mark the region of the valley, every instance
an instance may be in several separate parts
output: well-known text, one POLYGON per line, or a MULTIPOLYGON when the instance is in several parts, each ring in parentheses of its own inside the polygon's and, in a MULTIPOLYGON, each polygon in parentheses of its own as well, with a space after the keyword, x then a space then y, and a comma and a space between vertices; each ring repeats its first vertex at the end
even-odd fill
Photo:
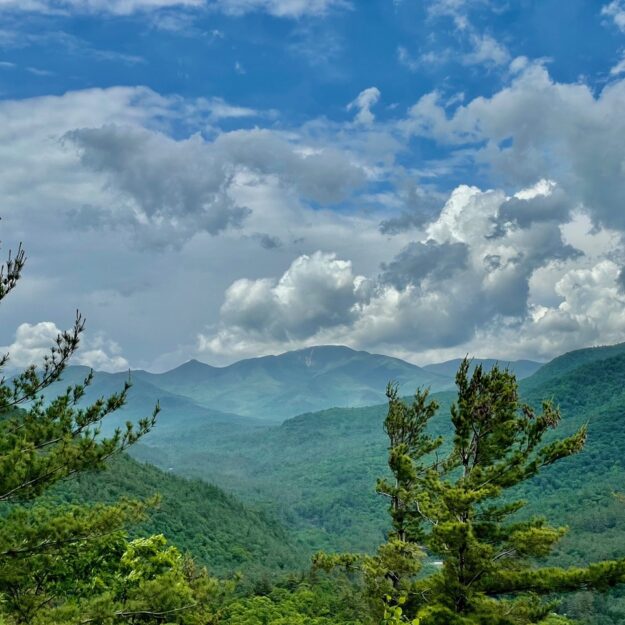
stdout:
MULTIPOLYGON (((294 416, 277 423, 267 415, 287 412, 283 402, 284 389, 291 385, 297 401, 286 405, 295 406, 335 400, 339 395, 314 397, 317 373, 326 383, 333 370, 342 371, 341 387, 361 390, 349 396, 367 399, 363 388, 383 388, 393 374, 403 374, 401 392, 409 397, 411 386, 433 380, 392 359, 368 358, 356 352, 350 366, 345 361, 346 349, 318 348, 322 355, 312 373, 289 365, 293 357, 301 363, 301 354, 289 355, 275 369, 268 363, 240 366, 262 386, 259 369, 275 383, 264 391, 262 416, 254 419, 251 405, 243 416, 222 409, 236 407, 246 395, 228 401, 211 403, 213 370, 192 362, 168 374, 152 375, 134 371, 130 400, 116 421, 143 415, 158 398, 163 408, 157 427, 130 450, 134 460, 121 459, 108 472, 73 483, 63 496, 89 499, 106 492, 113 500, 121 495, 145 497, 152 491, 163 494, 164 504, 146 527, 151 531, 166 530, 171 539, 219 572, 241 570, 252 579, 305 567, 313 553, 321 549, 330 552, 373 552, 386 538, 389 528, 386 501, 374 492, 376 480, 388 474, 386 438, 382 427, 387 405, 379 402, 369 406, 331 407, 294 416), (195 511, 183 521, 175 511, 190 508, 195 511)), ((555 401, 564 416, 557 436, 568 435, 587 422, 589 439, 583 452, 549 468, 512 494, 529 501, 522 515, 542 515, 570 529, 549 561, 561 565, 617 557, 625 540, 625 504, 617 494, 625 490, 625 464, 621 452, 625 439, 625 344, 567 353, 541 367, 519 364, 521 373, 535 370, 520 381, 522 400, 538 408, 544 398, 555 401)), ((455 397, 439 366, 432 396, 441 407, 429 426, 432 435, 449 435, 449 408, 455 397)), ((123 380, 125 374, 97 374, 89 398, 113 391, 123 380)), ((582 598, 575 594, 566 604, 572 612, 581 611, 582 598)), ((69 368, 65 380, 87 373, 81 368, 69 368)), ((604 597, 593 597, 587 610, 592 615, 604 597)), ((236 392, 225 385, 224 395, 236 392)), ((246 388, 246 377, 239 377, 240 383, 246 388)))

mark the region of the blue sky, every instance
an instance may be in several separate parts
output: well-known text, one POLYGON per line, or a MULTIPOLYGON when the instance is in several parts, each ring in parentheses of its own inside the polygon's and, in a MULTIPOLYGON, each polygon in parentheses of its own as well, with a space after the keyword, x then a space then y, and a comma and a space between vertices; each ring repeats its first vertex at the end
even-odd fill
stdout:
POLYGON ((6 318, 0 338, 18 367, 35 359, 77 306, 88 316, 88 330, 80 361, 102 368, 147 367, 158 371, 193 357, 215 363, 322 343, 338 343, 397 355, 421 364, 471 352, 480 356, 548 358, 570 348, 620 341, 625 337, 623 258, 625 149, 625 1, 568 0, 0 0, 0 189, 4 198, 2 236, 5 249, 23 239, 30 254, 22 288, 3 304, 6 318))
POLYGON ((546 0, 542 1, 450 3, 451 10, 432 11, 433 2, 373 0, 332 9, 332 2, 323 15, 302 15, 294 19, 276 17, 259 8, 248 13, 231 15, 201 6, 185 9, 172 2, 170 8, 157 11, 139 10, 128 15, 112 15, 97 10, 58 9, 58 13, 17 11, 5 8, 2 61, 16 66, 3 65, 1 88, 4 98, 20 98, 99 86, 145 85, 162 94, 177 94, 187 97, 217 96, 252 108, 277 110, 299 121, 316 116, 346 119, 345 104, 357 93, 374 83, 385 95, 385 106, 410 107, 416 94, 440 89, 452 95, 461 91, 467 98, 491 94, 505 83, 505 66, 492 60, 468 65, 460 59, 474 52, 472 37, 490 37, 512 57, 523 55, 548 61, 550 73, 555 80, 569 82, 585 78, 598 88, 605 83, 622 50, 622 34, 601 11, 601 2, 546 0), (458 28, 454 13, 470 19, 470 26, 458 28))

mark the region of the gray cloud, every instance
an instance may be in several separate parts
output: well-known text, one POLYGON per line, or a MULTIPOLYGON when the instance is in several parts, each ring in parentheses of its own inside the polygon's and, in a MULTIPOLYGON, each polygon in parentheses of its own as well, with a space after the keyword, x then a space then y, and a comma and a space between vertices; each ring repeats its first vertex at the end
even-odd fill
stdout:
POLYGON ((402 209, 400 214, 381 221, 379 227, 382 234, 395 235, 411 230, 420 228, 436 219, 446 199, 445 194, 429 189, 424 188, 413 183, 399 183, 398 193, 401 203, 402 209))
POLYGON ((409 285, 419 285, 424 278, 430 278, 434 281, 441 281, 451 277, 455 272, 466 267, 468 256, 468 248, 466 244, 461 242, 446 242, 441 243, 431 240, 423 242, 412 242, 393 259, 390 263, 382 265, 383 274, 381 278, 384 283, 390 284, 399 289, 404 289, 409 285))
POLYGON ((257 233, 255 236, 259 241, 262 248, 268 250, 276 249, 282 246, 282 242, 280 238, 266 233, 257 233))
MULTIPOLYGON (((95 171, 107 174, 109 182, 133 199, 144 217, 154 225, 166 221, 180 231, 180 236, 187 238, 198 229, 215 235, 230 227, 238 227, 249 213, 249 209, 236 205, 227 192, 235 171, 230 171, 227 163, 221 162, 205 151, 203 142, 197 138, 176 142, 162 135, 138 128, 109 126, 98 129, 85 129, 72 131, 66 135, 80 150, 82 163, 95 171)), ((140 216, 137 225, 141 223, 140 216)))
MULTIPOLYGON (((260 130, 238 131, 221 134, 211 144, 197 135, 179 142, 162 134, 142 128, 109 125, 100 128, 73 130, 64 137, 78 147, 82 164, 93 171, 105 174, 109 187, 122 193, 133 202, 119 219, 132 223, 142 242, 150 246, 180 245, 200 230, 216 235, 230 228, 239 228, 251 212, 247 207, 236 203, 231 192, 243 170, 266 176, 276 176, 281 183, 294 187, 299 195, 317 202, 341 201, 355 188, 366 181, 362 169, 352 164, 344 154, 329 148, 317 151, 303 150, 273 132, 260 130)), ((95 218, 93 209, 82 208, 73 214, 74 221, 86 223, 95 218)), ((96 222, 105 218, 98 215, 96 222)))
POLYGON ((513 221, 523 228, 528 228, 534 223, 548 221, 554 221, 558 223, 564 223, 569 220, 573 206, 570 198, 559 188, 554 188, 553 192, 548 195, 539 195, 526 199, 513 196, 505 201, 500 210, 499 215, 501 221, 513 221))
POLYGON ((346 199, 349 194, 358 187, 366 183, 366 176, 363 168, 351 161, 349 156, 337 149, 327 146, 323 148, 307 148, 288 141, 278 133, 267 130, 256 129, 248 131, 236 131, 222 134, 214 141, 214 151, 222 154, 231 162, 236 163, 258 173, 278 176, 281 181, 292 186, 305 198, 322 203, 337 202, 346 199))

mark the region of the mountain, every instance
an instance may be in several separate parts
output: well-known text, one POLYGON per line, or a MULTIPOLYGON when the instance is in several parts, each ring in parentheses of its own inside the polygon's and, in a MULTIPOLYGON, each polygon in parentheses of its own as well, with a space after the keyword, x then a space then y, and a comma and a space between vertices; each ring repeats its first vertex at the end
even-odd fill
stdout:
MULTIPOLYGON (((386 474, 387 444, 382 426, 387 406, 380 404, 371 407, 337 408, 305 414, 257 431, 237 431, 214 442, 199 429, 192 433, 178 432, 168 438, 167 444, 149 448, 150 460, 182 474, 207 479, 277 514, 312 551, 320 548, 343 550, 370 550, 383 540, 388 527, 385 502, 374 493, 375 479, 386 474)), ((548 469, 531 484, 523 494, 531 503, 529 510, 547 514, 585 535, 588 544, 582 545, 568 538, 561 556, 565 560, 570 546, 607 557, 617 539, 625 544, 625 505, 617 505, 612 494, 623 490, 625 482, 625 462, 620 450, 625 447, 625 355, 617 348, 600 351, 590 350, 557 359, 520 383, 523 400, 539 407, 543 398, 553 399, 562 408, 563 420, 557 435, 563 435, 589 422, 589 439, 584 452, 548 469), (609 524, 615 540, 592 539, 595 533, 605 530, 609 524), (557 365, 562 373, 552 374, 557 365)), ((445 392, 433 395, 442 406, 431 424, 433 433, 447 435, 450 431, 448 411, 455 393, 445 392)), ((137 452, 143 455, 148 451, 145 447, 137 452)))
POLYGON ((337 406, 345 407, 364 406, 383 401, 386 384, 393 380, 411 392, 419 386, 430 386, 434 391, 449 388, 452 382, 448 376, 426 370, 399 359, 338 346, 319 346, 277 355, 243 360, 225 367, 214 367, 192 360, 166 373, 154 374, 141 371, 133 372, 133 376, 154 386, 187 398, 202 406, 240 415, 275 421, 279 421, 299 414, 337 406))
MULTIPOLYGON (((496 363, 501 367, 507 367, 511 372, 515 374, 518 380, 526 378, 530 376, 538 370, 544 363, 535 361, 527 360, 506 361, 494 359, 487 359, 473 358, 471 370, 476 366, 481 364, 486 370, 490 370, 496 363)), ((453 379, 462 360, 459 358, 443 362, 431 364, 423 366, 424 369, 453 379)))
MULTIPOLYGON (((302 414, 337 407, 361 407, 384 402, 387 382, 397 382, 406 394, 411 394, 419 387, 430 387, 433 392, 453 388, 453 379, 460 359, 421 367, 396 358, 338 346, 319 346, 277 355, 243 360, 225 367, 214 367, 193 359, 172 370, 158 374, 136 369, 129 374, 133 384, 127 407, 106 423, 120 425, 127 419, 137 419, 149 413, 158 399, 163 409, 160 418, 159 437, 181 426, 206 429, 206 423, 213 424, 217 429, 259 427, 261 422, 274 423, 302 414)), ((118 390, 129 377, 128 373, 106 373, 98 372, 86 397, 91 400, 118 390)), ((509 364, 521 378, 535 371, 541 364, 530 361, 516 361, 509 364)), ((64 376, 63 384, 80 382, 89 370, 84 367, 69 367, 64 376)), ((497 361, 490 359, 474 360, 490 368, 497 361)), ((62 388, 56 384, 53 393, 62 388)))
MULTIPOLYGON (((183 547, 196 552, 206 549, 203 559, 217 570, 252 567, 253 561, 266 563, 271 570, 289 568, 288 552, 295 560, 321 549, 332 551, 370 551, 383 541, 389 529, 387 502, 375 493, 375 479, 386 474, 387 443, 382 426, 387 407, 382 403, 365 407, 338 407, 302 414, 278 425, 215 411, 211 420, 172 415, 163 436, 156 431, 131 450, 133 455, 170 470, 166 473, 144 474, 154 469, 133 463, 130 496, 138 489, 147 496, 154 490, 170 492, 171 509, 162 525, 152 525, 150 532, 162 527, 183 547), (201 481, 168 482, 174 473, 212 482, 231 505, 213 497, 201 481), (270 533, 268 544, 248 524, 257 523, 261 534, 270 533), (295 539, 271 522, 276 517, 295 539), (238 498, 222 494, 222 487, 238 498)), ((529 502, 523 514, 537 514, 570 529, 547 563, 573 565, 590 561, 620 557, 625 539, 625 505, 621 494, 625 489, 625 459, 621 451, 625 444, 625 345, 574 351, 553 360, 520 382, 521 399, 538 408, 544 398, 553 400, 562 409, 562 424, 552 436, 563 436, 588 423, 588 441, 583 452, 546 469, 512 494, 529 502)), ((578 594, 564 600, 563 611, 582 622, 610 625, 623 623, 625 593, 617 591, 604 598, 578 594)), ((449 407, 455 396, 451 390, 433 394, 441 408, 431 423, 432 434, 450 435, 449 407)), ((182 385, 196 374, 199 381, 206 377, 205 364, 188 362, 178 373, 182 385)), ((109 489, 110 478, 74 495, 79 500, 100 497, 109 489)), ((141 395, 162 391, 152 376, 134 375, 141 395)), ((199 410, 203 407, 180 394, 163 391, 171 401, 188 401, 199 410)), ((323 374, 323 361, 310 367, 323 374)), ((118 384, 122 378, 111 376, 106 383, 118 384)), ((262 569, 252 575, 263 575, 262 569)))
MULTIPOLYGON (((87 389, 82 404, 91 403, 101 397, 107 397, 122 390, 126 381, 130 380, 132 384, 125 407, 105 418, 102 427, 104 434, 109 433, 116 427, 123 426, 129 420, 133 422, 150 415, 157 401, 160 405, 161 411, 158 417, 158 425, 144 440, 154 437, 166 439, 172 432, 200 427, 208 434, 216 436, 225 431, 230 432, 240 429, 255 428, 260 424, 254 419, 205 407, 184 396, 167 391, 152 384, 135 373, 115 373, 95 372, 92 384, 87 389)), ((90 371, 86 366, 70 366, 64 372, 61 380, 50 386, 45 393, 47 397, 53 397, 64 391, 66 386, 81 383, 90 371)))
POLYGON ((306 565, 301 548, 289 535, 283 527, 266 515, 247 506, 218 488, 199 480, 190 480, 162 471, 151 465, 138 463, 124 454, 108 461, 106 470, 81 474, 56 486, 48 497, 56 502, 73 503, 112 503, 124 498, 144 500, 158 493, 161 498, 160 504, 151 513, 148 520, 132 530, 137 535, 163 533, 184 552, 191 552, 197 561, 208 566, 211 572, 222 575, 240 571, 254 577, 262 576, 265 572, 292 570, 306 565))
POLYGON ((603 346, 576 350, 569 352, 557 357, 543 366, 526 381, 526 387, 536 387, 551 380, 564 375, 582 366, 601 362, 613 357, 625 354, 625 343, 621 343, 609 346, 603 346))

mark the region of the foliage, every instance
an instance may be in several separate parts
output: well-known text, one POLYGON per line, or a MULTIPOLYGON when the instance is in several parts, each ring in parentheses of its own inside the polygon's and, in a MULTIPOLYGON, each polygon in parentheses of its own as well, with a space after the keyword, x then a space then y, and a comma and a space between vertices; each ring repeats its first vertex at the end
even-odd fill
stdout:
MULTIPOLYGON (((160 465, 216 482, 275 513, 307 546, 308 550, 375 552, 376 546, 386 539, 387 518, 383 499, 376 497, 373 486, 377 476, 388 474, 383 426, 385 406, 373 406, 366 408, 332 409, 291 419, 280 426, 257 428, 252 432, 237 430, 217 436, 198 430, 168 437, 166 449, 157 438, 148 450, 142 443, 132 451, 160 465)), ((564 566, 620 557, 625 540, 625 506, 613 494, 625 491, 625 456, 620 452, 625 444, 625 391, 622 384, 625 374, 625 346, 577 351, 554 360, 559 368, 555 374, 550 366, 543 376, 543 369, 519 384, 522 400, 539 410, 545 396, 561 407, 563 416, 557 432, 568 436, 587 424, 588 438, 583 451, 540 471, 537 475, 509 490, 509 497, 528 501, 519 516, 544 515, 555 524, 571 528, 544 562, 564 566)), ((564 598, 561 611, 587 625, 619 625, 625 621, 625 592, 616 590, 604 595, 571 595, 564 598)), ((437 393, 431 396, 440 404, 440 410, 429 422, 428 431, 433 437, 444 436, 448 441, 452 426, 446 414, 455 396, 451 393, 437 393)), ((547 442, 557 433, 551 430, 544 436, 547 442)))
POLYGON ((141 464, 124 454, 109 460, 106 472, 86 472, 60 485, 49 493, 48 498, 54 503, 111 503, 123 498, 146 500, 158 492, 159 504, 150 509, 150 514, 131 528, 131 537, 162 533, 184 552, 191 553, 197 563, 208 566, 214 574, 229 575, 235 572, 243 572, 245 585, 265 575, 296 569, 307 565, 301 548, 280 524, 263 513, 243 504, 220 489, 198 479, 190 480, 179 477, 170 472, 166 473, 149 464, 141 464))
POLYGON ((581 451, 588 431, 584 425, 569 436, 544 442, 545 435, 559 424, 561 414, 548 402, 544 402, 540 414, 519 401, 517 379, 509 372, 495 367, 488 373, 478 366, 469 378, 469 361, 465 359, 455 377, 459 395, 450 410, 454 442, 445 458, 431 457, 442 441, 429 437, 425 430, 437 407, 434 402, 427 403, 427 392, 418 391, 411 407, 399 404, 396 392, 389 392, 389 412, 385 423, 390 442, 389 464, 397 486, 382 481, 380 491, 391 496, 391 512, 396 537, 424 546, 428 553, 441 561, 440 570, 422 578, 415 578, 404 610, 423 625, 488 623, 504 625, 535 623, 548 618, 554 607, 553 600, 542 601, 539 597, 567 591, 592 588, 604 590, 625 580, 625 560, 607 561, 580 568, 568 568, 537 566, 536 561, 549 555, 566 530, 548 525, 543 517, 518 518, 518 513, 525 505, 525 501, 502 497, 508 490, 531 479, 544 468, 581 451))
MULTIPOLYGON (((544 518, 518 516, 526 502, 506 496, 507 492, 537 475, 543 469, 581 451, 586 438, 585 425, 565 438, 542 439, 560 423, 559 411, 545 401, 540 414, 519 400, 516 379, 510 372, 495 367, 488 373, 479 366, 468 376, 469 361, 465 359, 456 376, 458 395, 450 410, 453 441, 442 459, 438 453, 443 441, 428 434, 427 427, 437 409, 436 401, 428 401, 428 391, 417 391, 411 406, 399 400, 396 388, 388 387, 389 406, 384 428, 389 438, 389 464, 394 480, 379 480, 378 491, 389 497, 393 529, 386 546, 395 557, 383 559, 383 548, 375 558, 362 558, 368 592, 387 622, 415 622, 421 625, 517 625, 556 622, 554 594, 584 589, 606 590, 625 581, 625 559, 599 562, 585 567, 561 567, 538 565, 538 561, 548 556, 567 530, 548 525, 544 518), (429 573, 419 571, 424 554, 417 552, 412 570, 403 563, 404 544, 422 548, 430 558, 438 560, 439 569, 429 573), (389 583, 383 594, 366 576, 375 561, 389 583)), ((317 561, 327 565, 322 555, 317 561)))
POLYGON ((81 592, 72 584, 72 596, 58 605, 37 614, 33 622, 37 625, 60 623, 65 625, 133 623, 156 624, 164 622, 183 625, 205 625, 216 622, 217 614, 213 608, 219 605, 230 589, 221 582, 209 577, 205 569, 197 569, 191 560, 185 557, 174 547, 168 545, 163 535, 154 535, 149 537, 136 539, 130 542, 120 540, 114 562, 112 556, 116 550, 109 548, 106 555, 109 560, 105 569, 100 568, 98 575, 89 579, 88 587, 81 592))
MULTIPOLYGON (((80 383, 70 385, 60 394, 50 399, 43 394, 55 382, 59 381, 68 361, 79 345, 85 321, 78 313, 73 328, 60 334, 39 369, 33 365, 9 380, 0 379, 0 599, 0 620, 7 624, 22 623, 110 624, 123 622, 205 624, 212 618, 208 605, 221 592, 219 584, 172 547, 159 535, 128 542, 125 531, 127 525, 142 518, 149 503, 123 501, 109 505, 54 505, 42 495, 66 478, 85 471, 103 468, 106 460, 130 446, 152 429, 159 409, 157 404, 151 416, 117 429, 107 436, 101 434, 101 421, 124 405, 130 386, 127 382, 121 391, 86 405, 80 404, 92 379, 92 372, 80 383)), ((16 286, 26 259, 22 248, 0 268, 0 301, 16 286)), ((0 360, 2 368, 9 362, 8 354, 0 360)))
POLYGON ((373 622, 367 618, 366 609, 352 584, 347 579, 339 577, 319 579, 309 578, 268 588, 253 596, 244 597, 233 602, 225 608, 220 625, 363 625, 369 625, 373 622))

